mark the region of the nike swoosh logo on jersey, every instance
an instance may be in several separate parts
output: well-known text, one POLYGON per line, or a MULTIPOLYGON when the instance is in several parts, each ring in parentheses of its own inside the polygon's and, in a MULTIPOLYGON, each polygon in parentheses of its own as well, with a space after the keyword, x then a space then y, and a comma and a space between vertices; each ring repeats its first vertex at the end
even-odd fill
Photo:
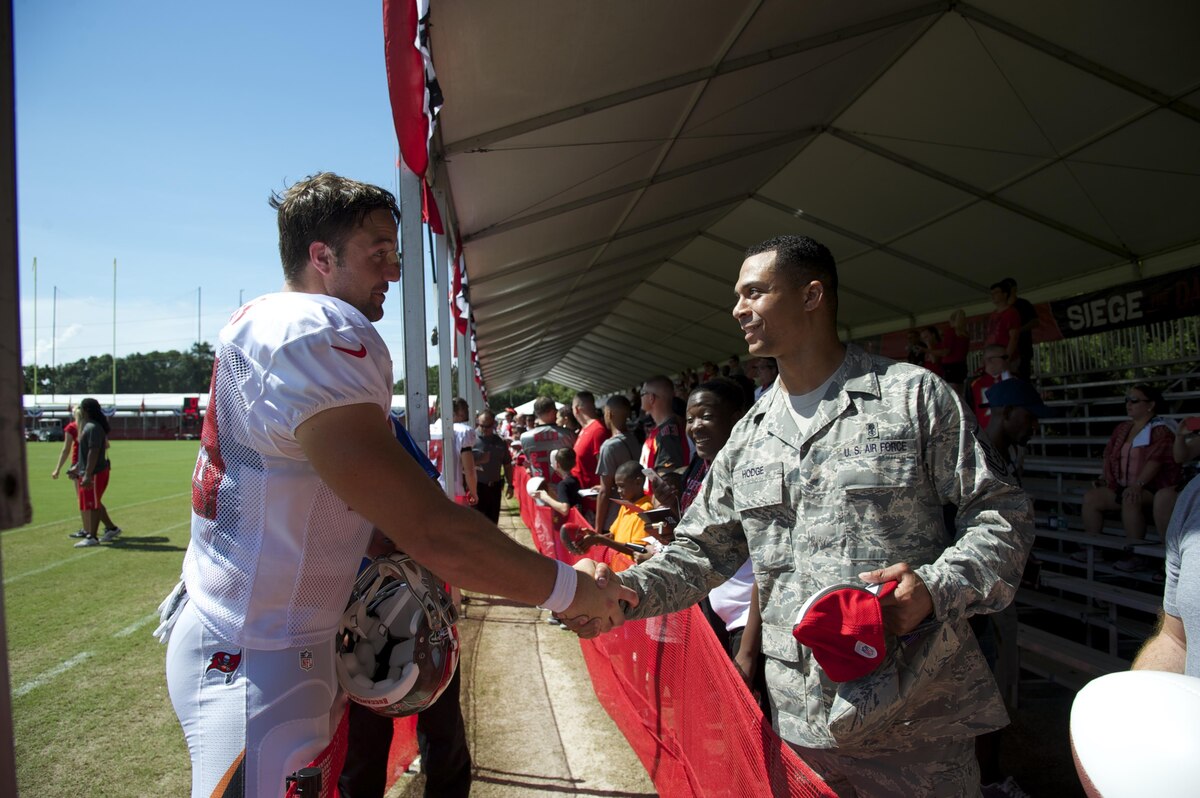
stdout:
POLYGON ((367 352, 365 345, 361 344, 357 350, 340 347, 335 345, 331 345, 332 348, 339 351, 347 354, 356 358, 364 358, 367 352))

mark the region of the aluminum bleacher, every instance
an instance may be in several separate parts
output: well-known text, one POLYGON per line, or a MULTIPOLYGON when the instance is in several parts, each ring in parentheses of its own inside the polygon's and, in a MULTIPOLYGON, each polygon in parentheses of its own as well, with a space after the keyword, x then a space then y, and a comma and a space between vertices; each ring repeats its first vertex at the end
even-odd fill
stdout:
POLYGON ((1130 549, 1119 518, 1108 517, 1101 537, 1085 534, 1080 513, 1084 495, 1102 473, 1103 450, 1115 426, 1125 420, 1123 394, 1134 383, 1147 382, 1161 389, 1168 408, 1160 415, 1176 421, 1200 414, 1200 322, 1183 318, 1174 324, 1111 332, 1099 336, 1038 346, 1036 383, 1047 404, 1060 412, 1057 417, 1044 420, 1022 459, 1023 485, 1034 502, 1038 529, 1032 556, 1039 562, 1037 587, 1022 587, 1016 599, 1020 621, 1018 636, 1022 670, 1029 676, 1050 680, 1076 689, 1095 676, 1127 668, 1142 643, 1153 631, 1162 598, 1162 583, 1155 578, 1166 552, 1160 533, 1151 523, 1145 540, 1130 549), (1129 552, 1153 558, 1155 570, 1126 574, 1105 561, 1129 552), (1087 553, 1086 563, 1069 556, 1079 550, 1087 553))

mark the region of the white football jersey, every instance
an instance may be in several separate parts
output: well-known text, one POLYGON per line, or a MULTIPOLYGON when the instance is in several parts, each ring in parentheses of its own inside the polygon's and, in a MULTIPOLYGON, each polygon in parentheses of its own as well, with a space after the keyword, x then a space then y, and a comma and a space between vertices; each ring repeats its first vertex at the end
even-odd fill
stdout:
POLYGON ((380 407, 380 423, 386 423, 392 396, 392 365, 388 349, 370 322, 352 306, 330 296, 290 292, 262 296, 239 309, 220 332, 209 400, 193 482, 191 541, 184 559, 184 581, 203 623, 224 640, 253 648, 276 649, 328 642, 336 631, 373 525, 346 505, 317 475, 294 437, 296 428, 315 414, 340 406, 371 403, 380 407))

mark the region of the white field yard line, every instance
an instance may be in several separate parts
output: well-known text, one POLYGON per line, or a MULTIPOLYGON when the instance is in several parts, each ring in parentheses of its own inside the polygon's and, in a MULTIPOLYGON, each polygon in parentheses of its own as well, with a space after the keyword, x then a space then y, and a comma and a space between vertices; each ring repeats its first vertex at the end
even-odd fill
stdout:
POLYGON ((11 694, 14 699, 19 698, 32 691, 48 683, 59 676, 84 662, 93 656, 93 652, 82 652, 48 670, 31 680, 15 688, 11 694))
MULTIPOLYGON (((75 562, 85 556, 96 554, 106 549, 108 546, 101 546, 87 549, 78 555, 58 560, 39 568, 4 579, 3 584, 6 587, 11 584, 28 577, 40 574, 61 566, 75 562)), ((190 526, 191 519, 162 528, 145 534, 152 535, 168 532, 186 526, 190 526)))
POLYGON ((112 635, 117 638, 121 638, 130 636, 149 623, 159 618, 159 612, 154 612, 138 620, 112 635))
MULTIPOLYGON (((84 651, 48 670, 13 690, 13 698, 18 698, 44 685, 90 658, 95 653, 84 651)), ((114 633, 113 638, 121 638, 128 637, 158 618, 159 613, 155 612, 136 621, 132 624, 114 633)))
MULTIPOLYGON (((76 515, 61 519, 2 531, 0 535, 9 535, 20 532, 33 531, 63 524, 75 523, 79 518, 78 513, 76 515)), ((110 507, 109 509, 118 513, 133 508, 190 495, 191 491, 187 491, 129 504, 110 507)))

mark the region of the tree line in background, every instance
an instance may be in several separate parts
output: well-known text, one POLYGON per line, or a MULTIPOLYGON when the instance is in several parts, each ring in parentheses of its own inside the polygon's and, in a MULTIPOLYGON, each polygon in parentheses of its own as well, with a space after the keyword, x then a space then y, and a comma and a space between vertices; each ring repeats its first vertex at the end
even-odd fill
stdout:
MULTIPOLYGON (((172 350, 161 352, 137 353, 117 358, 115 393, 171 393, 197 395, 208 393, 213 368, 214 354, 210 343, 196 343, 187 351, 172 350)), ((101 355, 53 366, 38 364, 36 378, 38 394, 113 394, 112 355, 101 355)), ((574 393, 573 389, 545 380, 539 381, 490 395, 489 406, 497 412, 522 404, 541 395, 549 395, 558 402, 569 403, 574 393)), ((427 368, 428 390, 434 395, 438 390, 439 365, 432 365, 427 368)), ((34 393, 35 377, 33 364, 24 367, 25 393, 34 393)), ((400 379, 394 383, 394 393, 404 393, 405 379, 400 379)), ((452 385, 457 385, 457 367, 452 367, 452 385)))
MULTIPOLYGON (((187 351, 170 350, 163 352, 137 353, 116 359, 116 393, 175 393, 196 394, 207 393, 213 369, 214 355, 211 345, 205 342, 195 344, 187 351)), ((112 356, 103 354, 52 367, 39 364, 36 377, 38 394, 109 394, 114 392, 112 356)), ((34 393, 35 378, 33 365, 23 367, 26 393, 34 393)))

